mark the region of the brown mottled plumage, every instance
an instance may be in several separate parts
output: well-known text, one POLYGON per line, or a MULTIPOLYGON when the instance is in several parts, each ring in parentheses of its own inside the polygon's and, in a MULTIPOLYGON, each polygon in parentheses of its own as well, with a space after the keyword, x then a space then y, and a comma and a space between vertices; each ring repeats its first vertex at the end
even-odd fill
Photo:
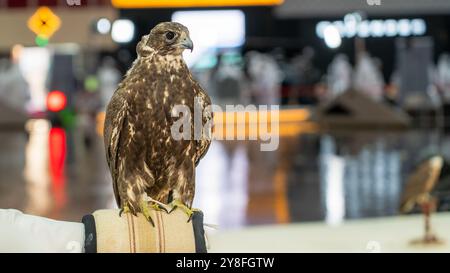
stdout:
MULTIPOLYGON (((166 22, 159 24, 151 30, 150 34, 143 36, 137 47, 138 58, 137 58, 114 94, 107 108, 105 121, 104 134, 107 161, 111 172, 116 200, 120 208, 125 208, 132 213, 143 212, 141 203, 147 196, 162 203, 178 200, 190 208, 193 201, 195 186, 195 166, 208 150, 211 141, 209 136, 203 135, 200 140, 174 140, 171 135, 171 126, 179 118, 171 117, 172 106, 186 104, 194 114, 194 97, 201 97, 201 104, 205 107, 211 104, 209 96, 193 78, 181 55, 185 48, 193 49, 187 28, 179 23, 166 22)), ((209 112, 201 118, 204 125, 212 118, 212 113, 209 112)))

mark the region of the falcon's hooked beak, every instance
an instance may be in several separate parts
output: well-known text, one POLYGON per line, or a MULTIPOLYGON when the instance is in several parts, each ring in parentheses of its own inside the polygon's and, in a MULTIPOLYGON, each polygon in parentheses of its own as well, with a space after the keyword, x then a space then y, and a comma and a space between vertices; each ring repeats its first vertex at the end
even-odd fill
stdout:
POLYGON ((181 46, 186 49, 190 49, 192 53, 194 47, 193 44, 192 40, 188 37, 187 37, 181 42, 181 46))

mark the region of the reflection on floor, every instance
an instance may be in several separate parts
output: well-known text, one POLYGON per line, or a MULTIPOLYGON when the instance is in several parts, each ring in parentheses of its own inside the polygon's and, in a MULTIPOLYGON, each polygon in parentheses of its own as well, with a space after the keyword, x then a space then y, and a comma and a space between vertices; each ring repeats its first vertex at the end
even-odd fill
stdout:
MULTIPOLYGON (((227 229, 250 225, 297 222, 322 221, 335 225, 346 219, 387 216, 398 214, 398 201, 407 175, 418 162, 426 156, 438 152, 450 155, 450 138, 436 131, 374 132, 344 132, 329 134, 321 134, 306 130, 299 130, 298 134, 281 136, 278 149, 271 152, 260 151, 260 141, 214 141, 209 152, 197 168, 197 190, 194 206, 204 210, 206 223, 217 224, 223 229, 227 229)), ((34 120, 27 123, 28 135, 21 132, 0 132, 0 208, 17 208, 27 213, 63 220, 79 221, 82 216, 97 209, 115 207, 111 183, 104 156, 103 143, 100 137, 87 138, 80 130, 65 131, 53 128, 44 120, 34 120)))
POLYGON ((447 230, 450 226, 450 213, 437 213, 432 220, 435 233, 441 243, 427 245, 414 243, 413 241, 423 239, 423 217, 419 215, 414 215, 365 219, 346 221, 340 226, 331 226, 321 223, 309 223, 286 225, 255 227, 239 230, 232 230, 221 232, 209 232, 209 252, 241 253, 250 252, 262 253, 287 252, 352 252, 367 253, 416 252, 450 252, 450 234, 447 230))

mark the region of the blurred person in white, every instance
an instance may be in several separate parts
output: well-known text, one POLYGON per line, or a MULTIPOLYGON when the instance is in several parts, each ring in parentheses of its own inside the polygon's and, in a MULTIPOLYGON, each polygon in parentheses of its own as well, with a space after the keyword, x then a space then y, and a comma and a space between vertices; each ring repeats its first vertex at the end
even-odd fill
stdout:
POLYGON ((448 53, 444 53, 442 54, 441 54, 438 60, 437 67, 437 74, 436 81, 439 92, 440 91, 443 98, 447 103, 450 102, 450 56, 448 53))
POLYGON ((6 59, 0 60, 0 101, 13 109, 18 110, 22 112, 26 112, 26 105, 30 98, 29 87, 19 68, 19 60, 22 48, 23 47, 19 45, 14 45, 11 51, 11 61, 6 59))
POLYGON ((358 59, 356 66, 354 75, 353 88, 357 91, 363 92, 374 100, 379 101, 383 98, 384 88, 385 83, 379 66, 375 60, 367 53, 363 53, 358 59))
POLYGON ((211 95, 213 103, 220 105, 224 110, 226 105, 246 104, 248 102, 245 98, 247 81, 242 69, 239 64, 226 61, 226 54, 220 53, 217 56, 217 64, 211 69, 209 79, 208 90, 211 95))
POLYGON ((344 54, 339 54, 335 56, 335 57, 328 67, 328 73, 327 78, 328 88, 327 99, 332 99, 343 93, 351 88, 352 80, 352 76, 353 70, 351 65, 349 62, 348 57, 344 54))
POLYGON ((411 37, 409 38, 398 38, 396 41, 396 69, 393 74, 392 81, 399 89, 398 95, 399 103, 404 107, 411 109, 435 108, 441 103, 438 95, 432 83, 436 81, 435 70, 433 67, 433 53, 434 43, 431 37, 411 37))
POLYGON ((283 79, 283 75, 275 59, 270 55, 253 51, 246 53, 246 57, 248 64, 248 72, 250 79, 250 88, 254 104, 261 105, 277 105, 280 101, 280 93, 281 83, 283 79))
POLYGON ((313 104, 317 103, 317 96, 315 93, 315 86, 319 83, 320 79, 320 74, 319 70, 315 67, 314 63, 315 51, 312 47, 308 46, 303 48, 302 53, 292 58, 291 65, 294 72, 294 76, 296 79, 294 82, 295 88, 291 92, 291 97, 297 101, 293 103, 306 104, 313 104))
POLYGON ((119 82, 122 76, 119 70, 116 68, 116 64, 113 58, 108 56, 103 59, 102 63, 97 72, 97 75, 100 83, 99 88, 101 99, 101 103, 104 111, 106 107, 116 89, 119 82))

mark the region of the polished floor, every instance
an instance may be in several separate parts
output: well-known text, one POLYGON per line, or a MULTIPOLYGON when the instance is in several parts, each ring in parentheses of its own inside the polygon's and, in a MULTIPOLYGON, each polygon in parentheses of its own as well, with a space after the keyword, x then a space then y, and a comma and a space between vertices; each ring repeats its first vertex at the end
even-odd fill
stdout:
MULTIPOLYGON (((386 131, 346 131, 330 133, 321 133, 308 130, 300 130, 295 134, 281 136, 278 149, 271 152, 260 151, 260 141, 215 141, 197 169, 197 188, 194 206, 204 211, 206 223, 216 224, 225 229, 229 229, 252 225, 298 222, 323 221, 329 224, 337 224, 346 219, 353 219, 397 215, 399 200, 406 178, 420 160, 434 153, 441 153, 450 156, 450 137, 436 130, 386 131)), ((94 131, 77 129, 67 130, 51 128, 47 120, 32 120, 27 123, 27 132, 15 131, 0 131, 0 208, 14 208, 32 214, 63 220, 78 221, 86 214, 98 209, 115 207, 110 178, 104 157, 102 140, 94 131)))
POLYGON ((450 253, 450 234, 448 230, 450 226, 450 212, 439 212, 432 217, 433 234, 438 238, 438 242, 433 244, 421 244, 417 242, 423 240, 424 232, 422 215, 413 215, 389 217, 366 218, 357 220, 347 221, 338 226, 332 226, 319 222, 284 225, 254 226, 243 229, 228 230, 224 232, 209 232, 209 252, 230 253, 274 253, 278 252, 285 253, 343 253, 353 252, 360 253, 434 253, 439 252, 450 253))

